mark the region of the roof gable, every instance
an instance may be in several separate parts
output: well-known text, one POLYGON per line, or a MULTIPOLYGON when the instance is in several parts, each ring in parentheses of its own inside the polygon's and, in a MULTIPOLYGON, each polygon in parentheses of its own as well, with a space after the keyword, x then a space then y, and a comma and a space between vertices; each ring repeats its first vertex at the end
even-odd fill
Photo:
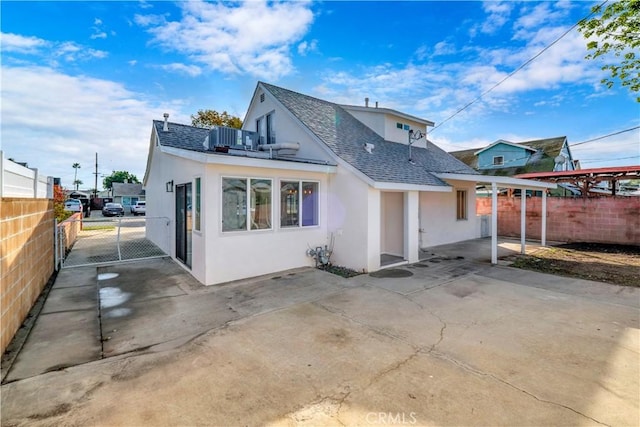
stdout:
POLYGON ((483 152, 487 151, 499 145, 506 145, 520 149, 522 149, 527 150, 532 152, 536 152, 537 150, 530 147, 521 143, 519 144, 503 140, 499 140, 479 150, 474 153, 476 156, 483 152))

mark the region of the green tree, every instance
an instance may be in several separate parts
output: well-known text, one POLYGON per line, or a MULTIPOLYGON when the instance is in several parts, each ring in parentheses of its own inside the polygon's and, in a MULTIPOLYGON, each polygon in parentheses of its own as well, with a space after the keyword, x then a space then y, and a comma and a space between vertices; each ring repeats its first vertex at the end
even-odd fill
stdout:
POLYGON ((239 117, 233 116, 224 111, 221 114, 214 110, 198 110, 197 115, 191 115, 192 125, 196 127, 205 128, 210 128, 214 126, 222 126, 240 129, 242 126, 242 121, 239 117))
POLYGON ((126 179, 126 181, 130 183, 139 183, 138 178, 134 175, 126 171, 115 171, 110 175, 103 179, 103 187, 106 189, 111 189, 114 182, 119 183, 124 183, 126 179))
MULTIPOLYGON (((593 17, 584 20, 579 23, 579 30, 586 39, 594 37, 598 40, 588 41, 587 48, 590 52, 585 58, 594 59, 601 57, 608 57, 602 69, 610 72, 610 78, 605 78, 600 82, 611 88, 614 84, 614 80, 619 79, 623 87, 628 87, 630 91, 636 93, 640 92, 640 53, 640 0, 620 0, 609 3, 605 8, 603 3, 592 8, 593 17)), ((635 99, 640 103, 640 95, 635 99)))
POLYGON ((74 179, 73 185, 75 185, 75 189, 77 192, 79 188, 80 187, 78 186, 83 184, 83 181, 76 179, 75 181, 74 179))

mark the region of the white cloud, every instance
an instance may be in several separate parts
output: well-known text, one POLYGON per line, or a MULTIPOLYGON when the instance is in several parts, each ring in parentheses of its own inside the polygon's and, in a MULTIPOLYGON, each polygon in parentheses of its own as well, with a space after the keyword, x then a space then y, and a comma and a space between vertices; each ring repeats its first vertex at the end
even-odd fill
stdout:
POLYGON ((446 55, 450 55, 456 53, 456 49, 454 45, 451 43, 446 41, 442 41, 437 43, 436 43, 434 47, 434 56, 446 55))
POLYGON ((92 39, 106 39, 107 37, 107 36, 106 32, 97 30, 89 37, 92 39))
POLYGON ((190 59, 211 69, 232 74, 249 74, 260 78, 274 79, 293 72, 291 57, 291 46, 299 41, 307 32, 313 20, 313 15, 308 2, 279 2, 251 1, 240 3, 206 3, 199 0, 179 3, 182 10, 181 20, 171 21, 165 16, 153 15, 136 15, 134 20, 137 24, 148 28, 148 32, 153 35, 153 42, 171 50, 181 53, 190 59))
POLYGON ((179 63, 172 63, 170 64, 163 65, 159 67, 168 71, 181 73, 186 74, 193 77, 200 75, 202 73, 202 69, 195 65, 187 65, 179 63))
MULTIPOLYGON (((606 138, 590 142, 573 147, 572 144, 575 144, 602 136, 602 133, 598 134, 588 134, 581 140, 573 140, 569 139, 570 148, 574 159, 580 160, 582 167, 587 168, 623 165, 636 165, 640 163, 640 130, 636 129, 632 131, 623 133, 606 138)), ((609 128, 600 132, 613 133, 622 129, 609 128)), ((637 126, 637 122, 630 124, 629 128, 637 126)))
MULTIPOLYGON (((104 25, 102 20, 98 18, 94 18, 94 25, 90 28, 93 30, 93 34, 91 34, 90 38, 93 39, 106 39, 107 37, 107 32, 103 29, 104 25)), ((115 35, 115 32, 111 31, 111 35, 115 35)))
POLYGON ((140 94, 129 91, 120 83, 83 76, 71 76, 46 67, 12 67, 2 66, 2 139, 5 156, 28 162, 33 167, 38 167, 43 174, 61 177, 64 185, 70 186, 73 178, 72 163, 78 162, 83 166, 79 178, 87 184, 93 183, 92 167, 95 162, 95 153, 99 152, 101 172, 109 172, 113 169, 130 171, 142 179, 145 168, 152 118, 161 120, 163 111, 171 113, 172 119, 189 120, 175 113, 181 108, 178 101, 161 105, 155 104, 140 94))
MULTIPOLYGON (((440 123, 465 107, 463 112, 437 131, 438 135, 464 133, 475 126, 482 127, 486 118, 490 115, 515 119, 515 114, 541 115, 545 110, 558 108, 582 92, 587 96, 598 90, 601 72, 597 63, 584 60, 586 54, 585 41, 578 32, 572 31, 530 63, 481 98, 479 97, 563 34, 568 27, 538 19, 546 9, 556 22, 568 11, 564 4, 559 12, 555 12, 555 4, 533 9, 527 4, 525 12, 529 19, 520 21, 520 28, 527 24, 527 30, 520 33, 525 39, 496 47, 485 44, 482 48, 472 45, 464 46, 454 63, 449 56, 445 59, 435 54, 454 51, 454 40, 446 39, 434 45, 431 56, 425 45, 416 50, 413 61, 425 61, 420 63, 386 64, 325 73, 322 84, 314 89, 333 101, 360 104, 365 96, 386 106, 415 114, 440 123)), ((493 15, 510 16, 509 20, 517 20, 520 10, 513 4, 491 3, 484 6, 493 15)))
POLYGON ((313 52, 317 52, 317 46, 318 42, 315 38, 309 42, 305 41, 301 42, 298 46, 298 52, 301 56, 305 56, 309 53, 313 52))
MULTIPOLYGON (((108 56, 108 52, 87 47, 74 42, 56 42, 48 41, 35 37, 23 36, 14 34, 2 33, 1 38, 2 52, 7 53, 27 54, 47 59, 53 64, 62 59, 69 62, 94 59, 101 59, 108 56)), ((5 60, 7 56, 5 53, 5 60)))
POLYGON ((101 59, 107 57, 108 52, 85 47, 74 42, 64 42, 59 44, 51 51, 55 57, 59 57, 69 62, 92 59, 101 59))
POLYGON ((490 1, 482 3, 484 11, 488 13, 486 20, 474 28, 474 31, 480 30, 482 33, 489 34, 495 33, 507 23, 511 14, 513 7, 511 2, 490 1))
POLYGON ((566 8, 558 8, 547 2, 542 2, 530 8, 529 4, 524 6, 523 11, 524 12, 515 22, 514 27, 517 31, 514 39, 526 38, 527 30, 540 27, 541 25, 548 26, 555 24, 563 18, 567 16, 569 10, 566 8))
POLYGON ((0 44, 4 53, 8 52, 32 54, 37 52, 49 45, 48 41, 35 37, 25 36, 9 33, 0 33, 0 44))
POLYGON ((144 0, 139 0, 138 5, 141 9, 146 9, 153 8, 153 5, 144 0))

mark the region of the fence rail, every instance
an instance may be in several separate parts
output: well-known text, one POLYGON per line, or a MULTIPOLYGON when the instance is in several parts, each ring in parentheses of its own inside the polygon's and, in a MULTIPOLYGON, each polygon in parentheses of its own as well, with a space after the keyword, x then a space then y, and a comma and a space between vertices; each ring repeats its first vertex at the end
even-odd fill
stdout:
POLYGON ((60 258, 60 264, 63 268, 78 267, 92 265, 103 265, 136 260, 165 257, 168 255, 159 246, 147 239, 147 228, 150 224, 157 234, 157 230, 161 230, 162 239, 167 241, 160 244, 167 249, 169 241, 170 221, 167 217, 119 217, 117 218, 94 218, 81 220, 82 227, 72 248, 65 256, 61 252, 65 243, 63 237, 59 244, 59 249, 55 251, 60 258))

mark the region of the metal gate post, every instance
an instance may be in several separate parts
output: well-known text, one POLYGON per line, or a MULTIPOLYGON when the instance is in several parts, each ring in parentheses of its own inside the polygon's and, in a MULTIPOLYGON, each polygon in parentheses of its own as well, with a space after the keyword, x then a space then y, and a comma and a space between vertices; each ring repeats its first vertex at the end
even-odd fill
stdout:
POLYGON ((122 261, 121 251, 120 242, 120 236, 122 220, 122 217, 119 217, 118 222, 117 242, 118 260, 121 261, 122 261))
POLYGON ((59 245, 58 226, 58 222, 57 218, 54 218, 54 262, 55 270, 59 272, 59 245))

